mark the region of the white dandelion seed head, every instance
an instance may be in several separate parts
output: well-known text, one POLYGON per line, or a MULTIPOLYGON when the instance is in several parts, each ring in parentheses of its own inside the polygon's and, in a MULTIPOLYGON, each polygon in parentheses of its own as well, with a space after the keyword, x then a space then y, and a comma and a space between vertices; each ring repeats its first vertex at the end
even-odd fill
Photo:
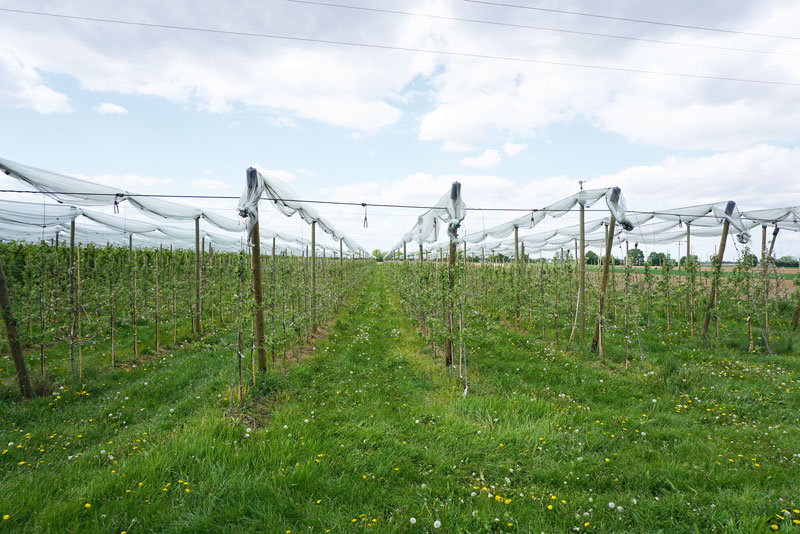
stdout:
POLYGON ((435 520, 433 524, 434 528, 438 529, 439 528, 441 527, 441 522, 439 520, 435 520))

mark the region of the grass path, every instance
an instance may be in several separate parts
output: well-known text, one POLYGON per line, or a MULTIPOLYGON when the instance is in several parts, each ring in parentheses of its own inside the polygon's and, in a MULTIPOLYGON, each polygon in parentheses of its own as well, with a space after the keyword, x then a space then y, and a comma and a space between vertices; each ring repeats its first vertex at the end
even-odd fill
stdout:
POLYGON ((433 360, 390 286, 385 267, 379 266, 307 358, 298 365, 271 369, 242 409, 261 421, 254 429, 224 416, 233 357, 215 345, 187 347, 137 370, 109 372, 80 392, 63 391, 60 398, 0 404, 0 516, 0 532, 471 532, 741 532, 800 531, 782 511, 800 507, 799 363, 788 357, 740 363, 707 355, 680 355, 684 364, 651 361, 652 374, 607 366, 536 343, 526 336, 487 321, 475 333, 469 356, 472 384, 465 399, 459 379, 433 360))

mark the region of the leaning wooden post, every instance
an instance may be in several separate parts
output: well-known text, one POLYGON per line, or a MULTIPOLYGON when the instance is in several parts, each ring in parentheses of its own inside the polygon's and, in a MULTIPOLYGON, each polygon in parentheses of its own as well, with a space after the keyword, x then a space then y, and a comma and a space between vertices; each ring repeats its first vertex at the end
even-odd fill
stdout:
MULTIPOLYGON (((730 222, 726 217, 722 229, 722 234, 719 247, 718 252, 714 261, 713 270, 712 283, 705 317, 701 333, 701 339, 706 339, 708 328, 710 324, 711 314, 715 306, 716 300, 717 288, 719 280, 722 262, 726 245, 730 222)), ((726 207, 725 213, 729 216, 732 214, 735 207, 735 202, 729 201, 726 207)))
MULTIPOLYGON (((772 238, 769 249, 763 260, 764 280, 764 289, 765 294, 764 298, 765 312, 765 322, 766 328, 768 331, 770 322, 768 301, 769 297, 769 288, 768 273, 769 263, 771 260, 776 239, 780 229, 776 223, 772 236, 772 238)), ((778 290, 778 276, 776 272, 776 295, 778 290)))
POLYGON ((312 333, 317 333, 316 316, 316 221, 312 221, 311 230, 311 263, 312 281, 311 290, 310 313, 312 329, 312 333))
POLYGON ((2 308, 2 313, 11 354, 15 369, 20 392, 24 398, 32 398, 33 392, 30 380, 25 363, 18 334, 16 321, 13 315, 13 310, 6 281, 2 260, 0 260, 0 308, 2 308))
POLYGON ((604 306, 608 281, 614 232, 616 220, 612 214, 607 229, 607 234, 605 246, 605 251, 602 274, 599 299, 598 312, 594 327, 591 349, 593 352, 597 352, 600 339, 601 324, 603 317, 603 308, 604 306))
POLYGON ((200 246, 199 215, 195 220, 195 290, 194 323, 193 325, 195 333, 198 337, 201 333, 200 310, 200 246))
POLYGON ((585 252, 585 236, 584 215, 585 209, 583 203, 580 203, 579 216, 579 270, 578 283, 579 288, 578 303, 578 317, 579 339, 582 344, 585 340, 585 291, 586 275, 585 252))

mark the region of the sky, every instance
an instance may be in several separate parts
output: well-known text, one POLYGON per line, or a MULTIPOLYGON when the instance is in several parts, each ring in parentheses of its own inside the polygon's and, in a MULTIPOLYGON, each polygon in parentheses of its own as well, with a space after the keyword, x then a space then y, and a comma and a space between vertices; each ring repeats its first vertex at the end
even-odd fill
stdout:
MULTIPOLYGON (((431 206, 458 180, 467 206, 482 208, 540 208, 578 191, 580 179, 586 188, 620 186, 631 210, 656 210, 734 199, 741 210, 800 205, 800 32, 800 3, 787 0, 675 0, 670 2, 517 0, 497 3, 462 0, 339 0, 336 6, 286 0, 187 1, 0 0, 0 8, 170 26, 174 28, 120 24, 0 11, 0 157, 142 193, 238 196, 244 187, 246 169, 252 164, 289 183, 304 199, 431 206), (657 22, 653 24, 513 7, 508 4, 657 22), (175 29, 175 25, 237 34, 175 29)), ((372 207, 356 207, 318 204, 317 209, 367 249, 389 249, 412 227, 422 210, 372 207)), ((308 225, 266 207, 262 211, 262 225, 308 237, 308 225)), ((520 212, 470 212, 463 226, 467 233, 512 219, 520 212)), ((800 254, 800 238, 782 234, 775 245, 776 256, 800 254)), ((192 202, 235 217, 235 199, 206 199, 192 202)), ((712 253, 716 239, 692 240, 701 259, 712 253)), ((567 223, 548 219, 534 233, 567 223)), ((646 248, 678 254, 677 246, 646 248)), ((2 177, 2 188, 20 185, 2 177)), ((752 248, 761 247, 758 230, 752 248)))

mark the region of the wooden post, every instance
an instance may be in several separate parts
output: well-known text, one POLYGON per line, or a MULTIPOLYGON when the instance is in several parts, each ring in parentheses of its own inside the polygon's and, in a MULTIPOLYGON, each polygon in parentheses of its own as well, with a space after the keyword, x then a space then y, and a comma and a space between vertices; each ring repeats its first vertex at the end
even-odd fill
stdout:
MULTIPOLYGON (((24 398, 33 398, 33 392, 30 380, 25 363, 18 334, 16 321, 13 314, 13 310, 8 289, 2 260, 0 260, 0 308, 2 308, 2 313, 11 354, 15 369, 20 392, 24 398)), ((72 223, 74 229, 74 219, 72 223)))
POLYGON ((520 268, 519 240, 518 235, 518 227, 514 227, 514 266, 512 270, 512 285, 514 286, 515 300, 515 317, 517 322, 519 322, 520 316, 520 294, 519 289, 521 284, 519 280, 520 268))
POLYGON ((691 225, 687 223, 686 233, 687 239, 685 268, 689 277, 689 294, 687 295, 686 304, 690 317, 690 334, 693 338, 695 334, 695 320, 694 297, 694 279, 697 273, 689 272, 690 267, 693 267, 693 259, 691 255, 691 225))
POLYGON ((585 252, 585 236, 584 215, 585 209, 583 204, 580 204, 579 217, 579 248, 578 285, 579 289, 578 302, 578 319, 579 339, 582 344, 585 340, 585 289, 586 275, 585 252))
POLYGON ((110 335, 111 365, 113 369, 116 363, 115 342, 115 299, 114 276, 114 272, 116 267, 114 259, 115 255, 113 251, 109 257, 111 263, 109 273, 109 319, 110 335))
POLYGON ((340 262, 339 262, 341 267, 343 267, 343 238, 340 238, 339 243, 339 251, 340 255, 339 258, 340 262))
POLYGON ((421 243, 419 245, 419 260, 420 262, 424 261, 423 247, 421 243))
POLYGON ((76 323, 78 314, 76 292, 75 237, 75 222, 73 218, 70 224, 70 244, 69 261, 70 283, 70 307, 72 316, 71 320, 70 329, 69 358, 71 377, 75 379, 74 364, 74 342, 76 323))
MULTIPOLYGON (((453 300, 451 297, 448 301, 446 309, 447 333, 444 350, 445 354, 445 367, 454 367, 453 319, 453 300)), ((452 294, 455 284, 455 275, 454 270, 457 251, 457 232, 458 228, 454 228, 454 236, 450 236, 449 251, 447 262, 448 282, 449 290, 452 294)), ((453 182, 451 189, 451 200, 455 200, 459 198, 461 184, 458 182, 453 182)))
POLYGON ((77 322, 78 357, 79 380, 82 381, 82 331, 81 296, 81 285, 80 266, 81 262, 80 251, 80 245, 78 245, 76 251, 76 296, 77 322))
MULTIPOLYGON (((769 307, 768 303, 769 297, 769 282, 768 277, 769 263, 773 252, 776 239, 780 229, 776 223, 768 252, 763 256, 762 261, 763 265, 764 291, 765 321, 765 326, 768 331, 770 323, 769 312, 769 307)), ((778 277, 776 272, 776 293, 777 295, 778 281, 778 277)))
POLYGON ((155 352, 159 353, 159 313, 159 279, 162 247, 159 245, 158 254, 156 258, 155 273, 155 352))
POLYGON ((406 255, 406 242, 404 242, 403 245, 403 261, 405 262, 407 258, 406 255))
POLYGON ((193 323, 194 329, 196 335, 201 335, 200 306, 200 244, 199 217, 195 219, 195 294, 194 319, 193 323))
MULTIPOLYGON (((725 219, 722 230, 722 234, 717 254, 714 263, 713 270, 712 283, 705 317, 701 333, 701 339, 706 339, 707 334, 710 323, 711 315, 716 303, 717 286, 719 281, 721 267, 727 240, 729 228, 729 220, 725 219)), ((731 215, 735 206, 734 201, 729 201, 726 210, 726 214, 731 215)))
POLYGON ((312 243, 311 244, 311 269, 312 279, 311 290, 310 309, 311 327, 312 333, 316 333, 317 329, 316 320, 316 221, 312 221, 311 234, 312 243))
POLYGON ((170 245, 170 254, 172 269, 171 267, 172 281, 172 308, 173 330, 173 345, 177 344, 177 334, 178 330, 177 319, 177 271, 176 258, 173 252, 173 245, 170 245))
POLYGON ((137 251, 134 251, 133 256, 133 281, 132 304, 133 326, 133 339, 134 357, 138 362, 138 316, 136 296, 137 289, 138 267, 137 251))
MULTIPOLYGON (((251 233, 252 250, 251 253, 251 263, 253 278, 253 288, 256 305, 256 339, 258 359, 258 369, 262 372, 266 372, 266 356, 264 322, 263 295, 261 264, 260 235, 258 220, 258 206, 255 205, 256 222, 251 233)), ((247 175, 248 189, 254 189, 258 176, 257 169, 250 167, 247 171, 247 175)))
POLYGON ((591 347, 592 352, 597 352, 601 333, 600 333, 603 316, 603 309, 605 300, 608 281, 615 224, 615 217, 612 215, 608 226, 605 247, 605 252, 603 265, 599 299, 598 313, 595 323, 591 347))

